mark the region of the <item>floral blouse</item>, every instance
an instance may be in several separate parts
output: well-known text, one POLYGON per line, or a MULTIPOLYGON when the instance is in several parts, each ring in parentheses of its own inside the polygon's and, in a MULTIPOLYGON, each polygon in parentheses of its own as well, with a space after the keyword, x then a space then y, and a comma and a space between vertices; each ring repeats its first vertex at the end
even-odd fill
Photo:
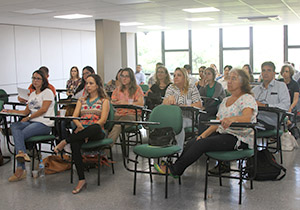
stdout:
POLYGON ((89 98, 85 99, 86 98, 80 98, 81 104, 80 117, 83 118, 88 118, 88 120, 81 120, 81 123, 83 126, 85 128, 90 125, 94 124, 98 121, 100 120, 101 116, 104 99, 100 99, 99 97, 95 99, 97 100, 91 101, 90 102, 89 98))
MULTIPOLYGON (((229 97, 226 97, 222 102, 219 107, 219 112, 218 110, 217 116, 221 120, 228 117, 237 116, 241 116, 242 112, 245 108, 249 108, 253 109, 253 113, 251 117, 251 122, 254 123, 256 122, 256 118, 258 111, 257 103, 256 103, 255 99, 252 95, 248 94, 243 94, 245 95, 240 96, 233 104, 227 107, 226 103, 229 97)), ((231 134, 238 138, 238 143, 237 141, 236 148, 241 145, 241 141, 249 145, 247 146, 252 149, 254 144, 253 140, 254 134, 253 130, 250 128, 229 128, 225 129, 220 125, 217 130, 217 132, 225 134, 231 134)))

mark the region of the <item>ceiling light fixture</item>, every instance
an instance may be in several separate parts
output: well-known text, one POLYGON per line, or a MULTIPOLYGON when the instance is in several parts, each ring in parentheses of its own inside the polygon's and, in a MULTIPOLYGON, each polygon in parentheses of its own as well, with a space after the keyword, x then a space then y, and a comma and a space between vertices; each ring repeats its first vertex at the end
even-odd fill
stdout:
POLYGON ((123 22, 125 23, 120 23, 121 26, 137 26, 144 25, 144 23, 136 22, 123 22))
POLYGON ((202 8, 196 8, 182 9, 183 11, 191 13, 197 13, 212 12, 216 12, 220 11, 219 9, 212 7, 204 7, 202 8))
POLYGON ((70 15, 66 15, 54 16, 54 18, 65 19, 76 19, 89 18, 94 17, 90 15, 76 14, 68 14, 70 15))
POLYGON ((151 25, 149 26, 140 26, 137 28, 146 29, 153 30, 168 29, 168 27, 165 27, 157 25, 151 25))
POLYGON ((197 21, 209 21, 214 20, 214 18, 206 17, 202 18, 187 18, 184 20, 196 22, 197 21))
POLYGON ((238 17, 238 19, 246 21, 271 21, 269 20, 274 21, 278 21, 282 19, 277 15, 269 15, 267 16, 250 16, 242 17, 238 17))

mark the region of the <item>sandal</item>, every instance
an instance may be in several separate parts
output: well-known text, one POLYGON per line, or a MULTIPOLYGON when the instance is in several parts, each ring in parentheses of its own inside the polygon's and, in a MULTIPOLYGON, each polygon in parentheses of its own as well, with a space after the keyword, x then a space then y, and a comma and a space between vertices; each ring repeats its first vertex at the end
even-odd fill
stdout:
POLYGON ((77 194, 81 192, 82 190, 87 188, 87 183, 86 182, 79 188, 74 188, 72 192, 73 194, 77 194))

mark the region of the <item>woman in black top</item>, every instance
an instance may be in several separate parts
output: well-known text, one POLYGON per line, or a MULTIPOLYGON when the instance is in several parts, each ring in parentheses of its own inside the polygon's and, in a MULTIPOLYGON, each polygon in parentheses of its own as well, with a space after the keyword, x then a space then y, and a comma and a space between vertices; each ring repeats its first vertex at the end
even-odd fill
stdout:
MULTIPOLYGON (((299 97, 299 88, 298 84, 292 77, 294 74, 294 70, 292 66, 288 64, 286 64, 282 66, 280 74, 281 74, 283 78, 279 79, 279 81, 283 81, 286 84, 289 91, 290 98, 291 104, 288 111, 291 112, 295 112, 299 97)), ((289 120, 288 119, 287 124, 290 128, 290 125, 293 123, 289 120)))
POLYGON ((166 90, 171 83, 171 81, 169 73, 167 69, 163 66, 159 66, 156 70, 155 74, 156 82, 154 85, 153 84, 147 94, 148 98, 147 96, 146 105, 147 105, 149 109, 153 109, 156 106, 162 103, 162 98, 165 96, 166 90))
POLYGON ((299 88, 298 84, 292 77, 294 74, 294 70, 292 66, 287 64, 282 66, 280 74, 281 74, 283 78, 278 80, 285 82, 289 91, 290 98, 291 104, 288 111, 291 112, 293 111, 296 106, 298 102, 299 96, 299 88))

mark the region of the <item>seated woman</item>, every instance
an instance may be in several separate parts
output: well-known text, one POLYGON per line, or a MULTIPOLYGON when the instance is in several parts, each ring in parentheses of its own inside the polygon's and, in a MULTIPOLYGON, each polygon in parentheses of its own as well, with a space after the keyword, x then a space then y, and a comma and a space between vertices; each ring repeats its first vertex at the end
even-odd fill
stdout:
POLYGON ((245 73, 248 73, 249 74, 250 82, 254 82, 254 76, 253 75, 251 66, 249 64, 245 64, 243 67, 243 70, 247 72, 245 73))
MULTIPOLYGON (((204 152, 221 151, 229 151, 237 149, 253 148, 253 130, 249 128, 237 128, 231 129, 230 126, 232 122, 250 122, 255 123, 258 110, 256 102, 251 93, 251 89, 248 75, 243 70, 235 69, 230 72, 228 84, 228 88, 232 94, 232 95, 224 99, 221 104, 217 116, 221 123, 221 125, 212 125, 204 132, 196 138, 188 143, 180 157, 176 160, 175 164, 169 163, 169 172, 173 175, 182 175, 186 168, 196 161, 204 152)), ((156 164, 155 167, 160 173, 166 173, 166 166, 161 166, 156 164)))
POLYGON ((230 65, 226 65, 224 68, 223 74, 225 75, 220 79, 218 81, 222 86, 225 91, 227 90, 227 83, 229 76, 229 72, 232 68, 232 66, 230 65))
MULTIPOLYGON (((206 86, 199 89, 200 95, 202 97, 203 101, 203 105, 204 109, 207 113, 207 114, 200 115, 200 121, 205 121, 211 119, 215 117, 217 113, 219 104, 220 104, 225 97, 225 92, 222 86, 219 82, 215 81, 216 74, 214 69, 210 67, 209 67, 205 69, 205 73, 207 84, 206 86)), ((206 125, 199 123, 199 134, 201 134, 207 127, 206 125)), ((224 72, 224 78, 226 74, 224 72)))
POLYGON ((82 189, 86 188, 87 184, 85 180, 84 171, 84 165, 83 165, 81 152, 80 150, 83 143, 90 141, 102 139, 105 137, 104 126, 106 122, 109 112, 109 107, 110 107, 108 98, 103 88, 102 79, 97 75, 93 74, 88 76, 86 80, 86 86, 87 94, 84 98, 80 98, 77 103, 73 116, 76 117, 87 118, 87 120, 73 120, 77 128, 70 136, 63 140, 55 147, 54 151, 57 153, 63 150, 63 148, 70 142, 71 146, 73 158, 79 179, 77 186, 73 189, 72 193, 75 194, 80 193, 82 189))
POLYGON ((75 90, 74 95, 72 98, 79 99, 81 97, 83 97, 87 95, 86 84, 87 77, 92 74, 96 74, 95 73, 94 69, 90 66, 86 66, 85 68, 84 66, 82 73, 82 77, 81 82, 77 89, 75 90))
POLYGON ((65 93, 69 96, 67 97, 72 97, 74 94, 76 90, 80 84, 81 83, 81 79, 79 75, 79 71, 77 67, 75 66, 73 66, 70 71, 70 78, 67 82, 66 89, 67 87, 67 93, 65 93))
MULTIPOLYGON (((112 94, 111 100, 112 104, 131 104, 140 106, 144 106, 144 95, 142 90, 140 86, 137 85, 134 72, 131 68, 126 68, 121 71, 120 80, 121 78, 121 85, 114 90, 112 94)), ((114 120, 136 120, 135 110, 130 109, 118 108, 115 113, 114 120)), ((119 125, 114 125, 113 129, 109 132, 108 138, 112 138, 115 143, 121 131, 121 126, 119 125)), ((141 115, 141 111, 139 111, 138 114, 141 115)))
POLYGON ((108 82, 105 87, 105 90, 110 97, 111 95, 111 93, 121 84, 120 81, 120 74, 122 70, 123 69, 119 69, 119 70, 116 75, 115 80, 113 80, 113 79, 108 82))
POLYGON ((197 83, 195 84, 199 91, 200 88, 205 86, 206 84, 205 75, 205 71, 206 67, 204 66, 200 66, 198 72, 199 70, 199 81, 195 82, 197 83))
MULTIPOLYGON (((280 74, 284 77, 278 80, 281 81, 285 83, 286 84, 289 91, 289 95, 291 103, 288 112, 292 112, 296 111, 296 107, 298 102, 299 96, 299 87, 297 82, 292 78, 294 74, 294 70, 292 66, 288 64, 282 66, 280 74)), ((292 123, 290 120, 287 122, 288 126, 292 124, 292 123)))
POLYGON ((20 121, 22 122, 16 122, 11 125, 11 129, 14 140, 17 163, 17 170, 9 179, 10 182, 18 181, 26 178, 25 161, 30 162, 30 158, 26 153, 25 139, 35 136, 42 135, 46 135, 50 133, 51 129, 50 127, 54 125, 54 122, 43 116, 54 116, 54 95, 52 91, 48 88, 48 81, 45 75, 41 70, 38 70, 33 73, 32 78, 32 86, 36 90, 29 95, 28 103, 25 110, 20 111, 16 110, 2 110, 11 113, 23 114, 27 116, 20 121))
MULTIPOLYGON (((202 108, 202 102, 198 90, 194 84, 189 84, 189 78, 186 70, 182 68, 177 68, 174 73, 174 84, 170 85, 167 89, 165 97, 163 101, 163 104, 185 106, 185 105, 194 106, 200 108, 202 108)), ((192 125, 191 114, 189 111, 184 111, 183 114, 183 127, 181 133, 176 136, 177 144, 181 147, 179 148, 183 149, 185 137, 185 133, 184 128, 193 126, 192 125)))
POLYGON ((171 83, 171 81, 169 73, 167 69, 163 66, 159 66, 156 70, 155 75, 155 84, 152 85, 150 89, 147 93, 148 98, 147 96, 146 105, 147 105, 149 109, 152 109, 156 106, 162 103, 162 99, 165 95, 167 89, 171 83))

